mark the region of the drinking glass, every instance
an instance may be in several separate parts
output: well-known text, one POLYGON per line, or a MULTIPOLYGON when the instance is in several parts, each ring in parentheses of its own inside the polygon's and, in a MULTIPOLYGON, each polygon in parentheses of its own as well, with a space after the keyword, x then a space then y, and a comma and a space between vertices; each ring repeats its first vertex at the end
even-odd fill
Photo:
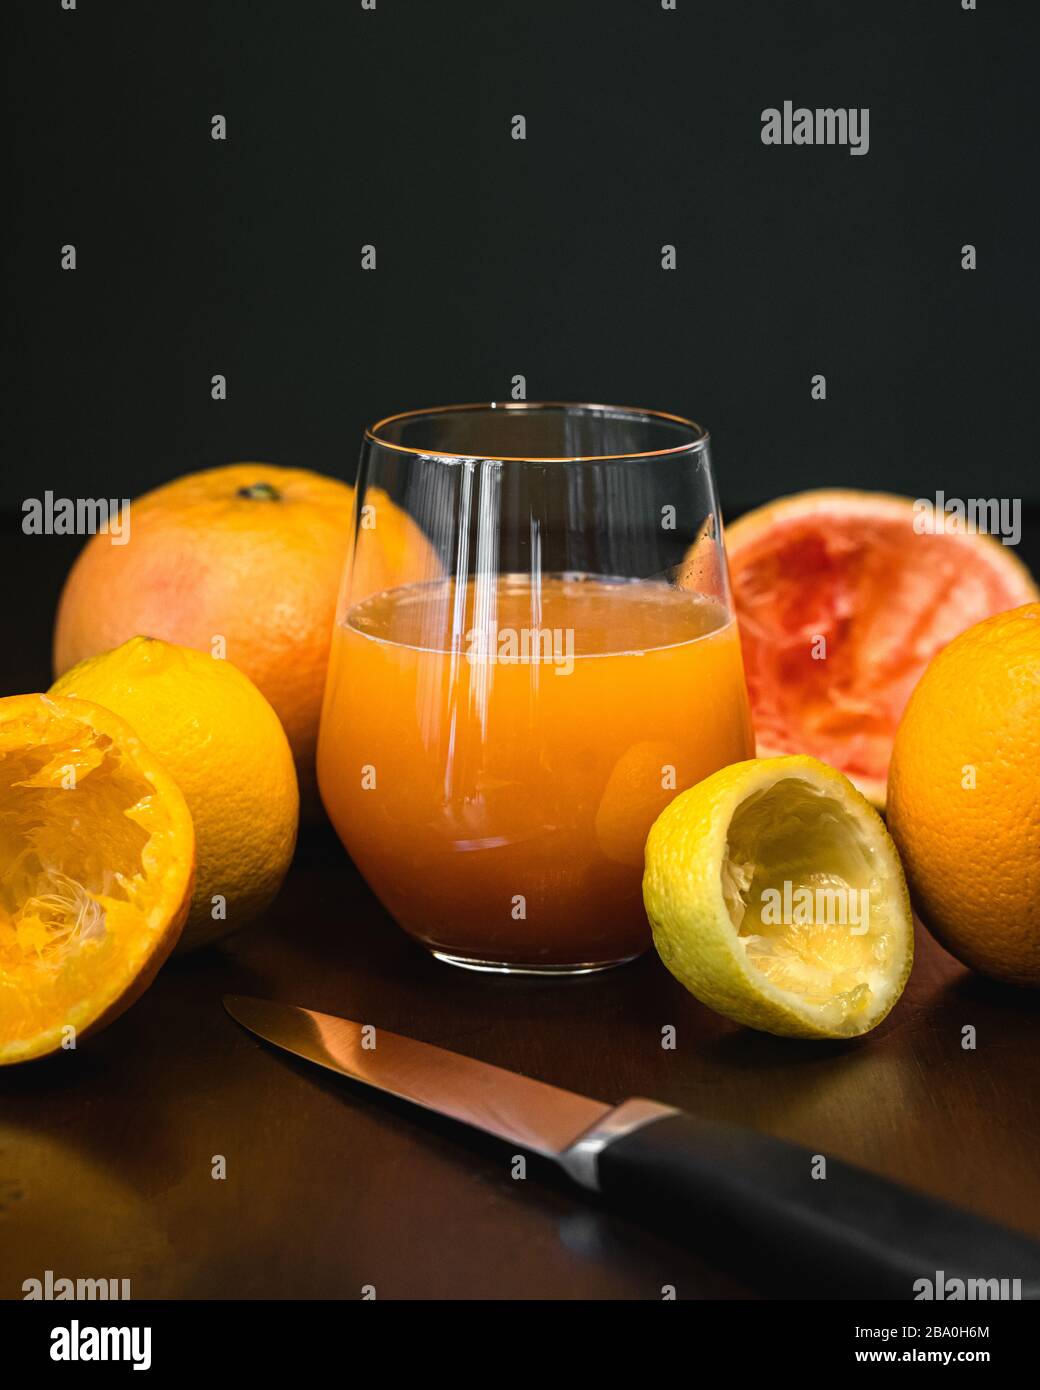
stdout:
POLYGON ((318 748, 318 777, 324 804, 346 849, 390 915, 440 960, 480 970, 559 973, 591 972, 634 959, 651 940, 640 893, 645 835, 675 794, 730 762, 753 755, 753 740, 706 431, 684 418, 653 411, 584 404, 489 403, 408 412, 381 420, 365 432, 356 489, 355 513, 331 650, 318 748))

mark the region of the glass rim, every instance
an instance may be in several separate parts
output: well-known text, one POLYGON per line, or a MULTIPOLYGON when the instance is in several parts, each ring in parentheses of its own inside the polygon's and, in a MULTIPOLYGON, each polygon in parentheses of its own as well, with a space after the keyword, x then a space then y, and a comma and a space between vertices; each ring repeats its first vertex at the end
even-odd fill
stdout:
POLYGON ((710 441, 709 431, 695 421, 677 414, 648 408, 609 405, 598 403, 548 400, 544 401, 502 402, 489 401, 431 407, 399 412, 384 417, 364 429, 364 439, 380 447, 420 458, 538 464, 558 463, 606 462, 665 457, 701 452, 710 441), (618 416, 638 417, 653 422, 664 422, 685 427, 694 437, 682 443, 662 448, 621 453, 564 455, 510 455, 449 452, 395 443, 379 436, 379 431, 398 422, 443 414, 498 410, 515 412, 553 410, 596 412, 618 416))

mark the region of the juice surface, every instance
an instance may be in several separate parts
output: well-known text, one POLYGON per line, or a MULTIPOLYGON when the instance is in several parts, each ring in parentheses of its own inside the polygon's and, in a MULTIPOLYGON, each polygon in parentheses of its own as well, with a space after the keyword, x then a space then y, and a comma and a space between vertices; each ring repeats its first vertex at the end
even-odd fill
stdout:
POLYGON ((754 754, 736 624, 718 604, 661 584, 558 575, 532 586, 530 576, 501 576, 459 584, 449 579, 387 591, 355 605, 334 632, 318 753, 318 773, 324 803, 344 844, 378 897, 402 926, 433 949, 472 961, 546 967, 605 963, 633 956, 649 945, 649 933, 641 898, 644 839, 654 819, 676 793, 726 764, 754 754))

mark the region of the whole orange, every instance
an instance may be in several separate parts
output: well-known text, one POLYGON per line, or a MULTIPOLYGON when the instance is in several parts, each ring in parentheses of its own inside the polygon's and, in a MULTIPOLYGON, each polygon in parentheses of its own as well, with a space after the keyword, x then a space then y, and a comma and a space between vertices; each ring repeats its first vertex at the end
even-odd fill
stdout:
POLYGON ((190 911, 177 950, 186 951, 215 941, 257 918, 275 897, 288 870, 296 842, 299 805, 296 774, 288 741, 275 711, 250 680, 230 662, 154 638, 137 637, 111 651, 83 660, 55 682, 48 694, 87 699, 123 718, 175 781, 185 799, 194 826, 196 875, 190 911))
POLYGON ((990 618, 969 629, 934 657, 914 690, 897 731, 890 768, 887 801, 889 826, 904 861, 915 906, 934 934, 961 961, 984 974, 1016 984, 1040 985, 1040 604, 1033 603, 990 618))
MULTIPOLYGON (((111 649, 138 635, 155 637, 225 657, 251 678, 275 709, 289 737, 305 802, 317 805, 314 757, 325 673, 340 581, 351 532, 355 489, 344 483, 310 471, 242 462, 189 474, 138 498, 129 507, 129 540, 119 545, 110 534, 96 534, 80 554, 67 579, 58 610, 52 651, 56 677, 83 659, 111 649)), ((385 561, 385 584, 399 582, 400 556, 429 546, 414 523, 382 494, 370 489, 365 502, 380 498, 377 563, 385 561)), ((383 575, 369 580, 378 589, 383 575)))

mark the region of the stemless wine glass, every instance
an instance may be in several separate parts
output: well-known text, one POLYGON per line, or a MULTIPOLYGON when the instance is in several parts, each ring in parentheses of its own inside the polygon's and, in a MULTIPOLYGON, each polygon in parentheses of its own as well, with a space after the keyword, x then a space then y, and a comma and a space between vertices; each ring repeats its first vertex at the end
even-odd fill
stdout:
POLYGON ((589 404, 469 404, 411 412, 382 419, 365 433, 356 490, 355 519, 332 644, 318 748, 318 776, 324 804, 343 843, 376 895, 401 926, 443 961, 482 970, 571 973, 597 970, 634 959, 651 939, 641 897, 644 842, 651 823, 677 792, 754 749, 706 432, 691 421, 657 412, 589 404))

